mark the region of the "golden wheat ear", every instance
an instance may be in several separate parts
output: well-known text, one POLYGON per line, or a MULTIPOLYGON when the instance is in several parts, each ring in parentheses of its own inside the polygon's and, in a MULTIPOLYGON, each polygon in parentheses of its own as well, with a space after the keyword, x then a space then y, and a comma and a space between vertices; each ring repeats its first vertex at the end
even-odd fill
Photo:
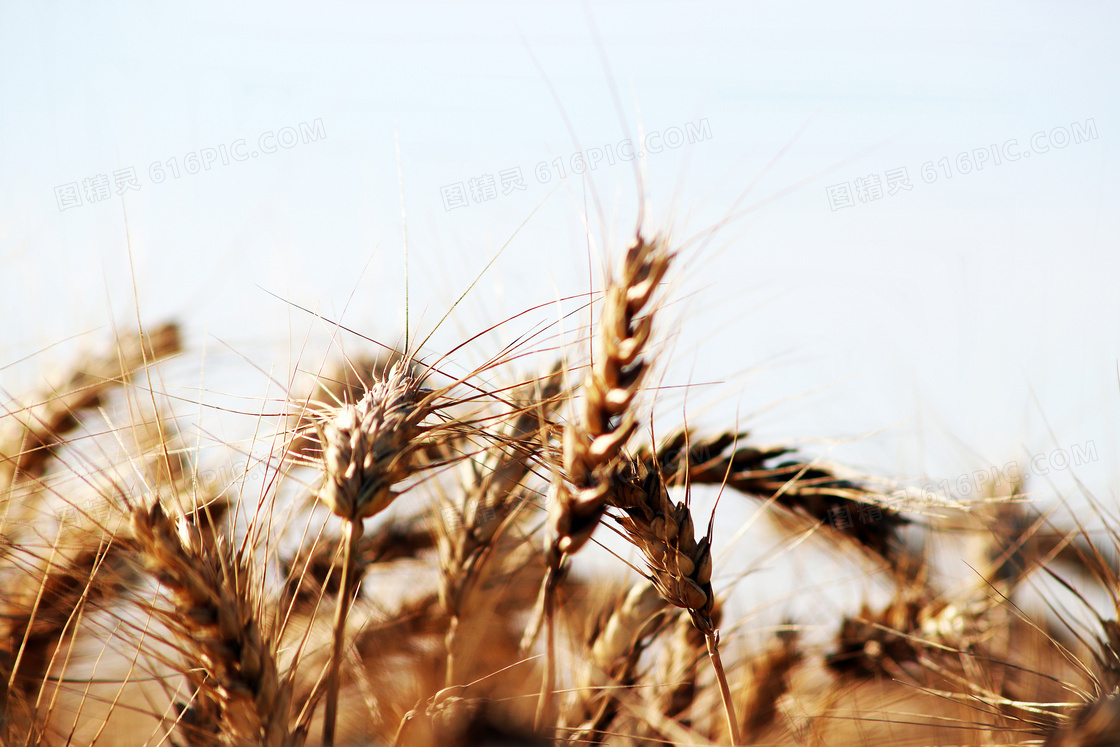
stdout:
POLYGON ((673 502, 660 470, 647 471, 642 463, 628 459, 625 471, 619 474, 616 488, 608 495, 614 517, 628 539, 643 554, 651 581, 667 602, 685 610, 698 630, 704 635, 710 660, 715 671, 725 711, 729 735, 733 744, 741 744, 738 721, 719 650, 720 635, 715 622, 716 597, 711 582, 713 567, 710 535, 696 539, 691 509, 687 501, 673 502))
POLYGON ((779 721, 779 700, 790 691, 792 672, 804 658, 797 631, 788 629, 780 632, 766 650, 748 660, 737 713, 742 714, 742 737, 749 743, 759 742, 765 738, 780 735, 782 730, 779 721))
MULTIPOLYGON (((647 240, 640 231, 625 253, 618 276, 609 278, 599 318, 593 361, 579 391, 578 417, 563 428, 562 447, 564 473, 553 481, 549 499, 549 538, 545 554, 548 572, 542 585, 539 620, 548 628, 545 681, 541 690, 539 714, 549 710, 552 685, 554 594, 566 559, 579 551, 588 542, 603 517, 623 447, 638 426, 633 404, 652 363, 646 354, 656 306, 654 295, 668 270, 673 256, 664 237, 647 240)), ((522 642, 526 649, 531 645, 539 625, 533 624, 522 642)))
POLYGON ((329 747, 334 740, 346 619, 358 585, 357 555, 366 520, 383 512, 397 499, 411 477, 434 465, 420 457, 475 428, 474 424, 451 418, 436 420, 443 410, 457 402, 448 395, 457 383, 435 390, 425 389, 422 378, 415 377, 412 358, 402 358, 388 368, 384 378, 375 380, 359 401, 328 410, 317 425, 321 444, 323 480, 316 497, 346 525, 340 545, 341 567, 340 591, 337 599, 331 659, 326 682, 326 706, 323 725, 323 743, 329 747))
POLYGON ((291 723, 292 687, 290 677, 282 676, 276 660, 275 641, 259 617, 260 603, 256 573, 224 545, 216 546, 194 541, 189 531, 166 514, 158 501, 149 510, 138 506, 131 515, 132 534, 148 570, 171 595, 174 611, 152 608, 180 639, 182 649, 191 656, 183 671, 196 690, 190 706, 185 706, 182 720, 188 741, 217 734, 222 744, 251 744, 285 747, 301 744, 307 724, 291 723))
POLYGON ((65 382, 51 391, 36 398, 36 403, 22 408, 10 409, 0 420, 0 499, 6 499, 16 482, 33 482, 42 476, 57 446, 65 441, 65 436, 79 426, 82 412, 102 406, 110 391, 128 383, 148 365, 182 352, 182 343, 178 323, 168 322, 142 334, 135 332, 122 333, 112 348, 100 354, 83 356, 73 364, 65 382))
POLYGON ((636 416, 631 406, 650 367, 650 361, 644 355, 651 334, 653 318, 653 295, 668 270, 672 257, 665 240, 657 238, 647 241, 640 233, 627 250, 618 277, 609 281, 600 313, 595 357, 580 390, 579 418, 564 428, 563 441, 564 481, 557 483, 553 497, 550 524, 553 535, 548 551, 550 565, 558 567, 563 556, 576 554, 590 538, 606 508, 613 470, 625 443, 637 428, 636 416))
POLYGON ((574 704, 566 710, 565 719, 572 722, 561 724, 562 729, 569 729, 568 741, 575 744, 598 744, 608 735, 621 707, 615 691, 636 687, 640 679, 638 664, 640 656, 665 627, 667 605, 656 589, 649 582, 642 581, 621 593, 608 598, 610 602, 597 624, 592 629, 586 645, 586 657, 577 679, 574 704))
POLYGON ((324 479, 317 497, 337 516, 345 522, 344 536, 341 542, 342 565, 340 591, 337 599, 332 652, 326 686, 326 709, 323 728, 323 743, 329 747, 334 741, 346 620, 354 592, 358 544, 363 532, 363 521, 387 508, 398 497, 394 487, 411 476, 414 468, 413 456, 422 435, 421 422, 430 412, 424 405, 419 381, 411 377, 403 362, 391 367, 384 380, 376 381, 357 403, 340 405, 320 426, 324 479))
POLYGON ((476 652, 486 633, 486 625, 466 624, 472 616, 485 615, 509 580, 506 560, 521 543, 504 541, 504 535, 534 494, 522 484, 534 471, 546 447, 553 415, 561 400, 561 369, 559 364, 540 380, 534 379, 512 389, 507 397, 515 407, 491 429, 494 442, 476 463, 470 462, 469 478, 463 487, 461 500, 448 502, 440 513, 439 532, 440 568, 440 599, 451 621, 446 639, 447 657, 446 686, 464 683, 475 675, 468 667, 460 666, 461 659, 479 659, 476 652))
POLYGON ((293 397, 287 419, 289 432, 293 434, 287 449, 290 458, 305 464, 320 459, 322 441, 316 435, 316 427, 324 413, 340 406, 359 402, 376 382, 385 380, 392 368, 403 361, 411 378, 422 380, 421 367, 398 352, 385 350, 378 353, 361 353, 330 361, 314 376, 302 397, 293 397))
MULTIPOLYGON (((657 701, 658 708, 667 718, 672 719, 685 728, 694 723, 693 707, 703 686, 700 681, 700 663, 708 656, 706 637, 693 623, 687 611, 676 614, 672 632, 660 655, 656 679, 660 686, 657 701)), ((714 623, 719 626, 722 615, 722 608, 718 598, 712 613, 714 623)))

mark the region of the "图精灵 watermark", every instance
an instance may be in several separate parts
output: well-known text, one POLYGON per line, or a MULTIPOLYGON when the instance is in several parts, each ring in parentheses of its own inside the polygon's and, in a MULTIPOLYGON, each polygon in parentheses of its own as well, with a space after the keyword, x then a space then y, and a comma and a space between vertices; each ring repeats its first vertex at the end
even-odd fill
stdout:
MULTIPOLYGON (((637 144, 630 138, 580 150, 567 156, 539 162, 533 167, 531 174, 537 183, 546 184, 554 180, 593 171, 602 166, 613 166, 640 158, 708 140, 712 137, 710 125, 706 117, 698 121, 644 133, 637 144)), ((516 166, 494 172, 481 174, 466 180, 445 185, 440 188, 444 210, 448 211, 486 202, 527 189, 527 179, 522 167, 516 166)))
POLYGON ((68 503, 54 512, 54 516, 59 522, 68 521, 77 521, 83 518, 97 524, 109 521, 114 511, 113 505, 103 498, 95 498, 76 503, 68 503))
MULTIPOLYGON (((463 529, 464 525, 464 518, 459 509, 453 506, 444 506, 440 511, 444 524, 449 530, 456 531, 463 529)), ((472 523, 476 525, 485 525, 497 518, 497 511, 491 506, 479 506, 476 511, 472 523)))
MULTIPOLYGON (((151 162, 144 173, 150 183, 157 184, 225 166, 290 149, 302 144, 314 143, 327 137, 322 119, 318 118, 311 122, 301 122, 295 127, 288 126, 262 133, 251 141, 243 138, 196 150, 151 162)), ((94 174, 83 179, 54 187, 55 201, 60 212, 81 206, 109 200, 113 195, 122 196, 129 191, 142 189, 142 176, 134 166, 94 174)))
MULTIPOLYGON (((998 167, 1004 164, 1030 158, 1034 154, 1042 154, 1099 139, 1095 119, 1090 118, 1083 122, 1037 131, 1023 145, 1015 138, 960 152, 952 157, 948 155, 922 163, 916 170, 923 184, 932 184, 941 179, 949 179, 998 167)), ((902 166, 882 172, 864 175, 848 181, 826 187, 826 195, 832 211, 872 202, 913 190, 915 185, 908 167, 902 166)))

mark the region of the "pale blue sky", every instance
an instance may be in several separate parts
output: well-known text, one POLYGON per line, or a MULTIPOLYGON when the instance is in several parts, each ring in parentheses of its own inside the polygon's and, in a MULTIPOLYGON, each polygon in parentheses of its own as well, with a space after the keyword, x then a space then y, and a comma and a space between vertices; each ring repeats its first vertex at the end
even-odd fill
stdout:
MULTIPOLYGON (((711 137, 647 157, 653 223, 690 237, 716 225, 757 178, 742 206, 755 209, 723 226, 703 255, 683 258, 675 309, 684 319, 665 381, 725 381, 692 394, 696 422, 715 428, 741 417, 764 438, 863 438, 832 453, 839 460, 894 475, 949 477, 1059 447, 1094 442, 1102 459, 1079 469, 1090 486, 1115 501, 1120 403, 1117 362, 1120 333, 1120 223, 1117 136, 1120 85, 1119 10, 1109 3, 947 3, 921 8, 894 3, 591 3, 545 3, 98 4, 20 4, 0 3, 0 312, 8 322, 0 347, 0 366, 62 339, 134 317, 124 209, 143 316, 185 318, 195 350, 209 350, 214 389, 260 394, 263 379, 221 378, 223 370, 286 369, 288 344, 311 324, 259 288, 336 315, 359 284, 345 318, 363 332, 392 341, 403 327, 404 293, 396 131, 408 218, 412 321, 426 331, 536 207, 541 206, 464 303, 463 326, 445 329, 435 348, 529 306, 587 290, 587 248, 581 215, 587 205, 596 242, 605 222, 614 255, 633 225, 637 195, 632 163, 600 164, 590 176, 606 218, 577 178, 559 184, 552 161, 578 151, 564 118, 584 148, 616 144, 641 127, 653 133, 705 123, 711 137), (526 188, 447 211, 440 188, 520 167, 526 188), (834 210, 825 188, 891 172, 905 167, 913 188, 834 210), (221 154, 240 140, 254 153, 263 135, 302 125, 324 136, 237 162, 221 154), (132 167, 141 188, 90 203, 81 181, 132 167), (209 169, 186 174, 188 154, 219 150, 209 169), (83 204, 62 209, 55 188, 76 182, 83 204), (959 174, 958 155, 990 154, 981 169, 959 174), (152 181, 172 157, 181 174, 152 181), (536 176, 541 163, 554 171, 547 185, 536 176), (630 131, 619 123, 612 81, 630 131)), ((37 365, 66 357, 56 349, 34 364, 0 369, 0 388, 15 393, 34 381, 37 365)), ((668 421, 679 420, 680 398, 666 404, 668 421)))

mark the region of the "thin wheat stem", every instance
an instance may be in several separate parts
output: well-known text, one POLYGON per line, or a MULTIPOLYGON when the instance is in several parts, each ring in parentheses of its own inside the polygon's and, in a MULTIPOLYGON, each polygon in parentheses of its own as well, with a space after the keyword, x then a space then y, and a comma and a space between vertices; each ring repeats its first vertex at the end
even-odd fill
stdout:
POLYGON ((353 593, 352 589, 357 546, 363 530, 362 520, 347 520, 346 531, 343 540, 343 562, 340 589, 334 622, 332 653, 328 675, 323 733, 323 747, 330 747, 334 744, 340 679, 340 672, 345 636, 345 627, 353 593))
POLYGON ((709 657, 712 663, 720 690, 721 697, 725 712, 729 732, 733 745, 741 745, 742 741, 738 721, 727 678, 718 647, 719 641, 718 631, 713 630, 705 635, 709 657))
POLYGON ((544 587, 544 614, 546 629, 546 653, 542 678, 542 685, 538 700, 534 723, 534 729, 539 732, 543 727, 547 715, 551 710, 555 681, 555 608, 556 574, 550 571, 544 587))

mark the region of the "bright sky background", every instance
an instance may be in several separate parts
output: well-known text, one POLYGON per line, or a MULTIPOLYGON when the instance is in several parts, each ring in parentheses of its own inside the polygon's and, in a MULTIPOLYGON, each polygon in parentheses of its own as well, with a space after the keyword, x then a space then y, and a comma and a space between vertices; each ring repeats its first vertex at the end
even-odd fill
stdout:
MULTIPOLYGON (((707 2, 514 3, 126 4, 0 4, 0 315, 0 367, 69 337, 93 346, 118 322, 181 317, 194 352, 208 351, 207 389, 255 396, 265 393, 263 370, 287 371, 289 345, 298 348, 314 321, 264 291, 337 317, 369 335, 393 342, 405 324, 400 180, 407 212, 411 325, 426 332, 507 240, 509 245, 432 345, 437 350, 525 308, 588 290, 587 216, 596 254, 617 257, 634 226, 639 193, 632 163, 616 162, 561 182, 552 162, 646 132, 694 129, 711 137, 646 155, 650 222, 684 240, 720 226, 702 253, 695 242, 679 261, 665 383, 722 382, 690 393, 690 422, 710 428, 750 426, 761 439, 806 440, 810 450, 877 474, 936 480, 1092 441, 1100 458, 1075 473, 1101 497, 1115 504, 1118 473, 1120 278, 1120 58, 1118 5, 1086 2, 942 3, 920 9, 895 3, 707 2), (498 184, 494 199, 472 200, 467 182, 489 174, 498 184), (520 167, 526 188, 502 195, 498 172, 520 167), (316 139, 266 153, 275 139, 302 127, 316 139), (134 168, 139 188, 115 195, 114 171, 134 168), (912 188, 886 194, 887 173, 905 167, 912 188), (112 196, 92 201, 81 184, 102 174, 112 196), (448 210, 441 187, 465 187, 468 204, 448 210), (827 188, 847 184, 851 206, 831 201, 827 188), (217 150, 208 169, 187 173, 206 148, 217 150), (880 179, 883 195, 856 193, 869 177, 880 179)), ((3 398, 35 385, 42 367, 69 359, 65 345, 0 371, 3 398)), ((498 348, 497 334, 470 348, 469 364, 498 348)), ((666 421, 680 422, 680 395, 666 400, 666 421)), ((1069 470, 1054 476, 1062 492, 1072 483, 1069 470)))

